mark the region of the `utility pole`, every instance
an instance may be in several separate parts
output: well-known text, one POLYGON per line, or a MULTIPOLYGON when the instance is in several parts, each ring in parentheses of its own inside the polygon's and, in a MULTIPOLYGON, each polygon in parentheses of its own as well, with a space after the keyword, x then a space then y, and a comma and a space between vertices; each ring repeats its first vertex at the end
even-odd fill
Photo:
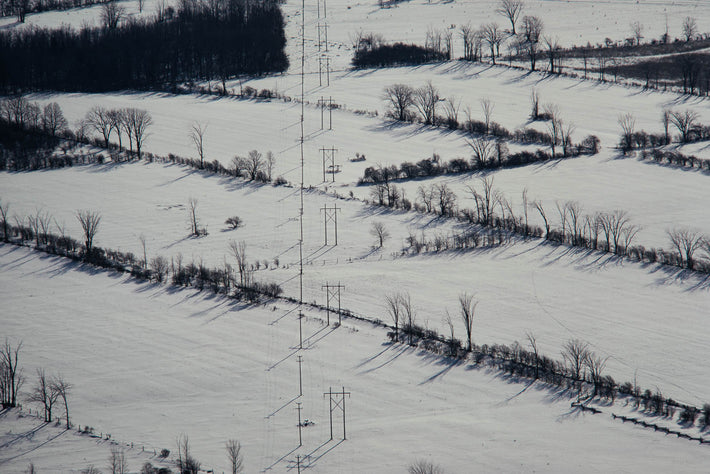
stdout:
POLYGON ((334 182, 335 174, 336 170, 335 163, 335 153, 339 150, 331 146, 331 148, 321 148, 320 150, 322 154, 323 178, 323 182, 327 181, 326 177, 327 173, 332 174, 332 182, 334 182), (330 165, 326 166, 328 161, 330 161, 330 165))
POLYGON ((299 321, 299 349, 303 349, 303 337, 302 324, 303 314, 300 310, 299 313, 298 317, 299 321))
POLYGON ((299 366, 299 397, 303 395, 302 388, 302 365, 303 359, 301 355, 297 355, 297 359, 299 366))
POLYGON ((328 246, 328 236, 327 229, 329 221, 334 223, 334 231, 335 241, 334 245, 337 246, 338 244, 337 219, 337 212, 341 210, 341 208, 338 208, 335 204, 331 209, 326 205, 321 208, 321 212, 324 212, 324 223, 325 241, 324 245, 328 246))
POLYGON ((332 131, 332 116, 333 102, 332 97, 325 99, 322 95, 317 103, 321 110, 321 130, 325 129, 324 128, 324 121, 326 104, 329 111, 329 118, 328 122, 329 126, 328 129, 332 131))
POLYGON ((332 387, 329 387, 329 392, 324 393, 324 397, 329 395, 330 409, 330 432, 331 436, 330 440, 333 440, 333 411, 339 408, 342 412, 343 420, 343 440, 346 440, 346 411, 345 402, 346 396, 350 397, 350 392, 346 392, 343 386, 341 392, 333 392, 332 387))
POLYGON ((301 402, 297 402, 298 420, 298 427, 299 441, 299 445, 297 446, 301 447, 302 445, 302 432, 301 411, 302 409, 301 402))
POLYGON ((337 298, 338 308, 338 316, 339 320, 338 323, 341 324, 341 289, 345 289, 345 286, 340 284, 340 282, 336 285, 332 285, 327 282, 327 283, 321 287, 326 290, 326 298, 327 320, 327 324, 329 327, 329 319, 331 303, 331 299, 337 298))

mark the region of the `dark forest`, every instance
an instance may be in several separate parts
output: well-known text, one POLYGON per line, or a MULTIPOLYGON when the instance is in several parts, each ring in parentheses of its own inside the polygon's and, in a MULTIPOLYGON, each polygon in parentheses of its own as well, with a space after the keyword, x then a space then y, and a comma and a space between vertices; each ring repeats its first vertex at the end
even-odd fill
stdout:
POLYGON ((117 26, 89 27, 77 31, 68 27, 50 30, 36 28, 23 31, 0 33, 0 91, 7 93, 43 90, 98 92, 125 89, 168 89, 185 82, 208 80, 225 81, 231 77, 243 74, 253 75, 285 71, 288 66, 285 48, 284 20, 280 8, 274 3, 250 3, 228 0, 206 4, 188 0, 181 2, 177 10, 166 15, 137 20, 128 20, 117 26))

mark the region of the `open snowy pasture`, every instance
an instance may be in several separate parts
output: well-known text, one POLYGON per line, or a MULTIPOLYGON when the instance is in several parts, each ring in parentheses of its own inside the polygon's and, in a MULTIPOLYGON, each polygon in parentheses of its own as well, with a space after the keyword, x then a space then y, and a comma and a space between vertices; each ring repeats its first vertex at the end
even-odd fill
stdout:
MULTIPOLYGON (((409 292, 417 310, 419 324, 445 334, 444 317, 447 309, 454 317, 457 336, 463 337, 463 327, 458 320, 458 295, 467 291, 480 301, 475 327, 476 342, 491 344, 524 341, 528 332, 535 333, 545 353, 556 357, 567 340, 576 338, 591 343, 599 354, 612 357, 608 365, 609 373, 620 381, 632 380, 636 372, 640 385, 660 388, 678 400, 702 405, 710 396, 710 387, 697 371, 697 357, 707 352, 704 312, 710 303, 707 279, 675 269, 624 262, 611 255, 546 245, 539 238, 498 248, 401 256, 410 233, 424 241, 462 231, 461 224, 431 215, 374 208, 354 200, 336 199, 317 190, 304 195, 304 301, 325 304, 324 283, 343 283, 342 307, 361 315, 391 323, 385 309, 385 296, 398 291, 409 292), (328 224, 328 246, 325 242, 323 206, 338 206, 338 243, 335 247, 334 222, 328 224), (371 232, 373 222, 382 222, 390 235, 381 250, 371 232)), ((4 202, 11 202, 11 213, 22 216, 47 211, 73 238, 82 239, 75 210, 90 208, 103 215, 95 245, 130 252, 142 260, 141 233, 146 239, 148 260, 159 255, 219 267, 226 263, 236 266, 229 248, 230 241, 245 241, 248 262, 261 264, 255 279, 282 284, 285 295, 298 298, 298 193, 295 188, 252 185, 241 180, 210 176, 178 166, 138 163, 83 166, 46 172, 0 174, 4 202), (197 216, 209 234, 199 238, 189 237, 188 198, 198 199, 197 216), (242 217, 244 226, 228 231, 223 221, 232 214, 242 217)))
MULTIPOLYGON (((57 11, 49 11, 38 13, 32 13, 27 15, 24 23, 17 22, 17 18, 13 16, 0 18, 0 30, 31 28, 55 28, 68 26, 77 30, 84 26, 96 27, 100 25, 102 6, 98 3, 90 6, 57 11)), ((156 7, 163 0, 144 0, 143 10, 140 11, 138 0, 122 0, 118 3, 124 10, 124 18, 140 18, 155 14, 156 7)), ((165 5, 170 5, 176 2, 166 0, 165 5)))
POLYGON ((33 463, 36 469, 41 469, 45 472, 79 472, 79 468, 85 468, 90 465, 102 470, 106 465, 112 449, 123 450, 131 471, 138 472, 138 468, 148 463, 158 467, 170 467, 171 463, 159 458, 159 450, 157 454, 151 449, 143 451, 140 446, 136 449, 129 449, 130 443, 126 445, 103 437, 101 431, 91 435, 73 430, 68 432, 61 423, 44 423, 43 418, 37 417, 33 408, 31 416, 26 409, 20 414, 17 410, 0 412, 0 467, 4 473, 25 473, 29 464, 33 463))
MULTIPOLYGON (((220 267, 226 262, 233 266, 235 262, 229 247, 230 241, 246 241, 248 261, 266 263, 273 269, 296 265, 299 260, 298 244, 299 189, 285 186, 257 185, 239 179, 221 178, 180 166, 140 163, 81 166, 48 172, 0 174, 3 203, 10 202, 12 216, 25 217, 39 212, 53 216, 53 232, 57 233, 57 225, 64 227, 66 233, 80 241, 83 234, 75 213, 79 210, 98 211, 103 217, 94 243, 101 247, 133 253, 138 260, 144 258, 140 235, 145 236, 148 260, 160 255, 169 259, 181 254, 184 264, 201 262, 210 267, 220 267), (207 229, 208 235, 197 238, 190 235, 189 199, 197 199, 196 213, 199 227, 207 229), (225 219, 237 215, 244 223, 234 231, 225 224, 225 219)), ((374 221, 385 221, 393 243, 391 251, 399 253, 410 230, 417 233, 427 230, 450 234, 456 223, 416 213, 387 213, 354 200, 338 199, 321 191, 313 190, 304 193, 304 257, 307 262, 332 262, 380 257, 371 249, 377 239, 370 232, 374 221), (326 241, 324 206, 337 206, 338 231, 336 247, 335 220, 329 220, 326 241)), ((256 278, 273 281, 276 277, 273 272, 259 272, 256 278)))
MULTIPOLYGON (((562 208, 567 201, 574 201, 580 204, 583 215, 592 215, 596 212, 626 211, 632 224, 641 227, 632 243, 650 248, 673 248, 666 232, 677 228, 690 228, 710 235, 710 223, 703 203, 710 199, 710 176, 704 171, 660 166, 633 158, 613 157, 608 154, 600 154, 530 165, 525 167, 502 169, 487 173, 471 173, 396 183, 411 198, 416 197, 418 188, 445 184, 457 194, 459 208, 476 209, 471 187, 481 194, 483 189, 482 178, 493 179, 494 186, 510 203, 516 215, 522 217, 524 213, 522 193, 527 188, 528 203, 535 201, 541 202, 552 227, 562 228, 557 203, 562 208)), ((349 186, 337 192, 345 195, 345 189, 351 190, 357 198, 371 199, 372 186, 349 186)), ((538 211, 531 207, 528 211, 529 222, 544 229, 543 220, 538 211)))
MULTIPOLYGON (((605 413, 593 415, 570 408, 571 396, 538 384, 529 386, 463 362, 459 364, 403 346, 384 343, 384 329, 348 319, 338 328, 324 326, 323 315, 307 311, 303 320, 304 349, 298 352, 298 324, 293 307, 280 304, 251 307, 191 290, 177 291, 12 246, 0 246, 0 297, 16 316, 3 318, 3 334, 24 341, 21 360, 30 379, 36 367, 61 373, 74 384, 71 401, 73 422, 90 425, 120 442, 135 444, 127 449, 130 463, 141 463, 140 447, 174 449, 176 436, 188 434, 194 456, 215 473, 228 470, 223 442, 233 437, 242 441, 246 472, 292 471, 298 454, 311 472, 402 472, 415 459, 430 460, 451 472, 491 471, 600 472, 674 471, 705 472, 710 454, 704 446, 611 420, 610 414, 624 407, 602 407, 605 413), (330 440, 327 391, 331 387, 352 393, 346 400, 347 441, 342 442, 341 412, 334 412, 334 441, 330 440), (301 417, 315 423, 303 428, 303 446, 298 449, 297 403, 302 403, 301 417), (299 397, 297 354, 302 356, 303 395, 299 397)), ((83 459, 68 445, 51 442, 32 451, 12 446, 0 456, 2 472, 19 473, 32 461, 39 470, 73 472, 109 457, 105 445, 83 459)))
MULTIPOLYGON (((662 133, 661 113, 664 109, 681 110, 689 109, 698 112, 701 124, 710 122, 707 100, 696 96, 686 96, 671 92, 645 91, 641 88, 561 76, 551 76, 545 73, 462 61, 451 61, 443 63, 415 66, 356 70, 350 69, 332 73, 330 86, 308 90, 312 101, 323 95, 327 98, 332 96, 335 103, 342 104, 350 110, 376 111, 383 117, 389 108, 384 98, 386 87, 401 83, 417 88, 429 81, 437 88, 441 97, 460 103, 459 118, 461 122, 469 117, 483 122, 484 117, 480 100, 489 99, 493 106, 492 119, 512 131, 519 128, 531 127, 546 131, 546 123, 530 123, 532 90, 537 91, 541 109, 550 104, 557 106, 565 124, 573 123, 575 127, 571 138, 577 143, 590 134, 599 136, 603 147, 616 147, 622 130, 618 123, 619 116, 629 113, 636 118, 636 129, 654 133, 662 133)), ((267 88, 291 94, 300 78, 293 75, 279 75, 243 83, 259 89, 267 88)), ((318 74, 307 76, 307 84, 318 84, 318 74)), ((437 108, 439 115, 445 115, 443 103, 437 108)), ((334 121, 334 129, 340 125, 334 121)), ((240 90, 236 82, 233 87, 240 90)), ((443 156, 448 159, 454 156, 443 156)))
MULTIPOLYGON (((269 150, 276 156, 273 177, 281 176, 293 183, 300 183, 300 104, 295 102, 243 100, 205 96, 133 93, 111 94, 45 94, 29 98, 40 103, 58 102, 70 123, 77 124, 93 106, 109 108, 135 107, 147 110, 152 115, 153 124, 148 131, 143 150, 163 155, 171 153, 184 157, 199 158, 190 137, 191 126, 196 122, 207 126, 204 136, 205 161, 217 160, 230 169, 234 155, 245 156, 253 148, 264 154, 269 150)), ((305 111, 304 132, 305 184, 315 186, 323 183, 323 155, 320 148, 337 148, 335 159, 341 170, 336 176, 336 181, 355 182, 368 166, 398 164, 404 161, 418 161, 438 153, 445 159, 470 156, 470 148, 463 133, 444 133, 439 129, 417 125, 400 124, 347 111, 333 110, 331 119, 328 109, 323 112, 323 129, 321 129, 321 110, 317 105, 318 97, 313 96, 305 111), (356 152, 366 156, 366 161, 350 162, 356 152)), ((114 133, 110 141, 119 143, 114 133)), ((326 181, 332 181, 332 175, 327 173, 326 181)), ((515 152, 521 147, 511 147, 515 152)))

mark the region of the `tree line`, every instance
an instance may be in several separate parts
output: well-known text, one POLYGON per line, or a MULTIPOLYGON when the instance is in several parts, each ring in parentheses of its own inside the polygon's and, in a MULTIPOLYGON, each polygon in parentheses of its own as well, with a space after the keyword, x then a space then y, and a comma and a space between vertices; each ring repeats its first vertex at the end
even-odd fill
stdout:
POLYGON ((577 394, 577 401, 588 402, 597 397, 614 401, 617 395, 629 396, 637 409, 641 408, 649 415, 673 418, 678 411, 677 422, 688 427, 693 426, 700 417, 699 429, 707 428, 710 424, 710 404, 704 404, 702 409, 687 404, 683 404, 662 395, 659 389, 654 392, 648 389, 644 390, 635 383, 628 382, 620 383, 605 373, 608 358, 595 353, 587 342, 577 339, 567 340, 560 351, 561 361, 545 355, 539 351, 536 337, 531 333, 526 334, 527 343, 525 347, 517 341, 510 345, 500 344, 476 344, 473 340, 475 319, 478 302, 474 295, 465 292, 460 294, 457 302, 458 318, 446 310, 443 322, 449 334, 441 334, 417 324, 417 311, 409 293, 405 291, 385 295, 384 308, 392 324, 387 336, 392 343, 404 343, 439 355, 462 360, 472 359, 476 364, 491 366, 512 376, 522 377, 563 388, 577 394), (456 337, 456 328, 462 325, 464 330, 464 340, 456 337), (455 324, 457 319, 461 325, 455 324))
POLYGON ((110 140, 114 133, 118 140, 118 153, 115 158, 120 158, 124 149, 124 142, 128 141, 128 160, 135 154, 139 160, 142 156, 144 144, 153 121, 150 113, 145 110, 131 107, 116 109, 109 109, 99 106, 92 107, 78 124, 74 132, 70 129, 60 106, 55 102, 43 106, 29 101, 23 95, 16 95, 0 101, 0 142, 0 170, 8 169, 19 171, 71 165, 74 161, 67 154, 73 145, 80 143, 93 143, 88 134, 93 132, 101 137, 100 141, 94 140, 94 144, 107 149, 112 149, 110 140), (55 152, 58 146, 63 150, 63 156, 57 156, 55 152))
POLYGON ((57 29, 33 28, 0 32, 0 90, 7 92, 22 90, 104 91, 129 88, 134 89, 169 88, 183 82, 219 79, 224 84, 229 78, 239 74, 259 74, 284 71, 289 65, 285 52, 284 18, 279 6, 272 2, 243 2, 239 0, 217 0, 208 3, 186 0, 179 4, 174 16, 158 15, 142 19, 131 18, 122 21, 119 13, 108 13, 103 26, 95 28, 83 26, 78 32, 66 25, 57 29))
POLYGON ((539 200, 530 199, 526 188, 521 193, 522 215, 515 208, 514 203, 495 187, 493 177, 482 177, 478 186, 468 185, 468 193, 474 204, 474 208, 462 208, 458 206, 459 198, 445 182, 418 187, 414 202, 408 199, 404 191, 390 181, 371 186, 371 204, 426 213, 435 213, 443 217, 455 218, 473 225, 500 231, 491 233, 465 232, 450 236, 437 236, 431 244, 425 239, 408 238, 411 251, 418 254, 423 248, 439 250, 477 248, 482 242, 486 245, 501 245, 510 239, 502 231, 525 237, 541 238, 554 243, 611 253, 635 261, 674 266, 710 274, 710 237, 694 229, 680 227, 667 230, 667 235, 673 250, 646 247, 635 243, 640 226, 634 224, 629 214, 622 210, 603 212, 585 213, 581 204, 575 201, 555 202, 555 209, 549 209, 539 200), (543 223, 542 227, 530 223, 530 213, 538 214, 543 223), (553 225, 554 216, 558 217, 559 227, 553 225), (704 258, 697 257, 704 251, 704 258))

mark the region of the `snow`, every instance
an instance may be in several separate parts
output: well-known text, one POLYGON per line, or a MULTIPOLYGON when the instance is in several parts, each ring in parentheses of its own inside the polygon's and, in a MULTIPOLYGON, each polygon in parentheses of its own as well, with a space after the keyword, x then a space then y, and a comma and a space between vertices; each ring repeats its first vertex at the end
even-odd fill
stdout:
MULTIPOLYGON (((149 458, 137 448, 175 450, 175 437, 185 432, 204 468, 227 471, 224 441, 235 437, 243 443, 247 472, 295 470, 295 455, 306 456, 311 472, 401 472, 416 458, 430 459, 450 472, 675 472, 706 472, 707 447, 611 420, 610 412, 633 412, 622 399, 597 416, 570 409, 571 395, 464 363, 459 364, 404 346, 386 344, 384 328, 347 319, 339 329, 325 327, 325 313, 307 310, 304 321, 305 350, 297 351, 297 307, 280 302, 251 306, 196 291, 147 283, 5 244, 0 249, 0 336, 24 341, 23 362, 30 385, 36 367, 65 375, 74 385, 72 418, 135 447, 127 450, 132 471, 149 458), (329 441, 327 388, 349 389, 347 442, 329 441), (303 417, 316 422, 304 430, 304 446, 297 449, 296 402, 303 403, 303 417), (304 395, 297 399, 297 355, 304 355, 304 395)), ((363 204, 370 190, 355 184, 367 167, 415 162, 438 153, 443 160, 471 156, 466 135, 414 124, 395 124, 385 118, 384 87, 401 82, 417 87, 429 80, 447 97, 458 97, 474 119, 482 119, 479 102, 486 97, 494 104, 493 120, 512 130, 528 126, 544 130, 545 124, 528 122, 531 90, 538 90, 542 104, 557 104, 566 123, 575 123, 574 142, 591 133, 601 138, 601 154, 491 172, 494 182, 521 214, 521 190, 541 201, 557 226, 555 203, 578 201, 586 212, 625 210, 641 228, 636 243, 668 249, 667 229, 689 226, 710 235, 706 202, 710 199, 705 172, 664 167, 623 157, 614 149, 620 133, 618 115, 632 112, 640 129, 660 133, 662 109, 692 109, 710 124, 707 99, 456 61, 436 65, 350 71, 351 37, 358 30, 382 32, 386 39, 423 43, 426 29, 505 20, 494 12, 497 1, 405 2, 394 8, 335 0, 328 3, 329 49, 333 67, 328 87, 318 85, 315 4, 307 5, 305 144, 304 257, 304 301, 324 304, 324 283, 344 283, 342 306, 360 315, 388 322, 383 297, 400 290, 411 293, 419 324, 443 333, 446 310, 456 318, 458 296, 465 291, 479 299, 473 341, 483 344, 522 342, 533 332, 542 352, 557 359, 563 343, 578 337, 609 362, 605 373, 698 406, 710 401, 710 387, 701 362, 710 356, 705 338, 710 297, 707 278, 675 268, 636 264, 604 254, 552 246, 535 239, 471 251, 402 255, 407 235, 449 235, 465 226, 429 215, 392 211, 363 204), (324 245, 322 206, 339 206, 338 246, 324 245), (335 183, 323 182, 321 148, 337 147, 335 183), (374 249, 371 225, 381 220, 392 235, 382 249, 374 249), (332 127, 316 105, 321 97, 334 99, 332 127), (358 153, 367 156, 364 162, 349 162, 358 153)), ((256 279, 281 283, 287 296, 298 296, 298 187, 254 184, 171 165, 142 162, 85 166, 28 173, 0 173, 0 198, 18 216, 48 211, 75 239, 82 236, 74 213, 80 209, 98 210, 103 216, 96 245, 143 255, 138 236, 146 235, 148 259, 158 255, 219 266, 230 262, 228 242, 245 240, 249 262, 261 261, 256 279), (188 237, 187 200, 196 197, 204 238, 188 237), (244 227, 227 231, 224 220, 236 214, 244 220, 244 227)), ((280 75, 230 82, 234 92, 242 86, 273 89, 291 100, 256 100, 124 91, 107 94, 32 94, 30 101, 59 102, 73 127, 92 106, 144 108, 154 116, 144 150, 196 158, 188 133, 192 122, 206 123, 205 158, 225 164, 253 149, 276 154, 275 175, 299 184, 300 56, 300 2, 285 3, 290 70, 280 75)), ((527 1, 525 14, 538 14, 563 45, 594 43, 630 36, 629 18, 643 23, 648 38, 661 36, 667 22, 672 35, 678 35, 683 17, 695 16, 701 31, 709 27, 710 3, 697 0, 527 1)), ((41 472, 76 472, 90 463, 105 466, 109 444, 47 426, 34 439, 4 445, 37 422, 7 413, 0 415, 0 471, 21 473, 32 460, 41 472)), ((466 187, 479 185, 479 173, 399 183, 413 201, 418 186, 444 182, 457 192, 459 207, 472 207, 466 187)), ((50 26, 96 22, 100 7, 27 16, 27 25, 50 26)), ((685 147, 685 151, 707 159, 706 143, 685 147)), ((18 28, 13 19, 2 19, 0 29, 18 28)), ((138 1, 122 2, 134 15, 138 1)), ((147 0, 144 15, 154 11, 147 0)), ((457 338, 464 331, 456 320, 457 338)))
MULTIPOLYGON (((451 472, 467 472, 473 467, 486 471, 605 472, 672 471, 681 463, 685 472, 704 472, 709 457, 706 447, 611 420, 609 409, 597 416, 570 409, 571 396, 538 384, 530 387, 466 363, 458 364, 408 347, 385 344, 383 329, 347 319, 339 329, 324 327, 323 315, 306 310, 304 321, 303 396, 298 398, 297 360, 298 324, 292 305, 248 306, 190 290, 175 291, 11 246, 0 246, 0 298, 22 316, 3 320, 3 333, 24 340, 22 359, 28 375, 37 367, 62 374, 74 383, 72 416, 76 423, 88 423, 122 442, 135 442, 130 454, 131 470, 136 469, 137 445, 173 448, 177 434, 188 434, 194 454, 207 469, 227 470, 224 442, 231 437, 242 441, 247 472, 293 470, 296 455, 308 456, 311 472, 402 472, 414 459, 427 458, 451 472), (352 393, 346 404, 347 441, 340 443, 342 425, 336 411, 334 441, 330 441, 327 400, 322 393, 343 387, 352 393), (302 402, 302 417, 316 423, 303 429, 303 446, 298 449, 296 402, 302 402)), ((97 454, 82 460, 70 453, 55 452, 55 457, 26 455, 2 463, 3 472, 21 472, 31 460, 41 470, 74 471, 109 454, 104 447, 97 454)), ((6 453, 19 455, 20 447, 6 453)))

